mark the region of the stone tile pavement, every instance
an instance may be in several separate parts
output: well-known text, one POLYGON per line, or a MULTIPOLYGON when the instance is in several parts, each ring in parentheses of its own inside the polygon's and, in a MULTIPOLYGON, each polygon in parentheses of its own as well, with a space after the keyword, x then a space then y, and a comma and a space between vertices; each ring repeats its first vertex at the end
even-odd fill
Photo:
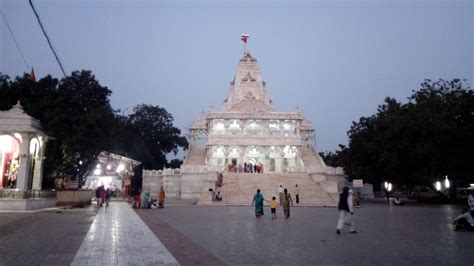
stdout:
POLYGON ((214 265, 226 265, 222 261, 204 249, 195 242, 172 227, 167 223, 163 221, 158 213, 158 211, 145 209, 139 209, 135 211, 145 223, 149 226, 152 231, 175 257, 180 264, 185 265, 205 265, 209 266, 214 265))
POLYGON ((193 206, 177 203, 158 210, 134 210, 124 203, 114 203, 108 208, 95 208, 27 213, 0 213, 0 265, 159 265, 163 264, 202 265, 365 265, 474 265, 474 233, 453 231, 452 220, 459 212, 460 206, 452 205, 420 205, 394 206, 383 204, 367 204, 355 211, 357 234, 348 234, 347 229, 340 235, 334 234, 338 215, 335 208, 301 207, 292 208, 290 220, 282 219, 281 207, 277 211, 278 220, 270 220, 269 208, 265 208, 265 216, 259 220, 255 219, 253 206, 193 206))
POLYGON ((85 209, 63 210, 31 213, 0 213, 0 265, 69 265, 74 257, 90 227, 95 216, 95 211, 93 207, 85 209))
POLYGON ((336 208, 300 207, 292 208, 290 220, 283 219, 281 207, 277 211, 278 220, 271 220, 270 210, 265 207, 265 216, 259 220, 255 219, 253 208, 249 206, 173 206, 157 210, 140 210, 140 212, 149 212, 145 221, 153 228, 150 220, 161 220, 166 226, 162 226, 160 230, 167 230, 169 226, 224 263, 230 265, 390 265, 474 265, 474 233, 453 231, 452 220, 459 212, 460 206, 452 205, 423 205, 391 206, 383 204, 368 204, 355 210, 355 217, 357 234, 349 234, 347 228, 340 235, 336 235, 335 229, 338 216, 336 208))
POLYGON ((131 208, 125 202, 112 202, 108 208, 100 208, 95 219, 74 258, 71 265, 179 265, 173 256, 131 208))

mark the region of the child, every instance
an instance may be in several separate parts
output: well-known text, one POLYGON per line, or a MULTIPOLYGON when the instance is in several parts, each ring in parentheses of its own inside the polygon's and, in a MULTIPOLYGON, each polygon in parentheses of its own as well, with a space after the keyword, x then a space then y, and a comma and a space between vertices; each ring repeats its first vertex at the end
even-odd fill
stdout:
POLYGON ((276 197, 273 196, 271 201, 269 201, 270 207, 271 208, 272 220, 275 219, 276 219, 276 209, 279 204, 276 201, 276 197))

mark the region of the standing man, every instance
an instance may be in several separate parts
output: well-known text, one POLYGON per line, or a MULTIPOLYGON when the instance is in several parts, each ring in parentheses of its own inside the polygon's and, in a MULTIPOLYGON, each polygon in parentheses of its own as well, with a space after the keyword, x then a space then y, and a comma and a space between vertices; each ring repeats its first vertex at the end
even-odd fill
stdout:
POLYGON ((292 207, 293 205, 293 203, 292 198, 290 193, 288 193, 286 187, 284 190, 283 196, 282 200, 283 199, 282 203, 285 219, 288 219, 290 216, 290 203, 292 207))
POLYGON ((297 183, 295 186, 294 192, 296 200, 296 204, 299 204, 299 188, 297 183))
POLYGON ((336 233, 338 234, 342 233, 340 231, 342 228, 344 224, 345 224, 349 225, 350 229, 350 233, 356 233, 355 228, 354 230, 353 211, 352 190, 349 189, 349 187, 345 187, 344 186, 343 191, 340 195, 338 206, 339 213, 339 217, 337 225, 337 229, 336 233))
POLYGON ((282 204, 282 202, 284 194, 284 190, 281 184, 280 187, 278 189, 280 204, 281 206, 282 204))
POLYGON ((468 204, 470 207, 470 213, 473 218, 474 216, 474 189, 470 189, 470 195, 468 197, 468 204))

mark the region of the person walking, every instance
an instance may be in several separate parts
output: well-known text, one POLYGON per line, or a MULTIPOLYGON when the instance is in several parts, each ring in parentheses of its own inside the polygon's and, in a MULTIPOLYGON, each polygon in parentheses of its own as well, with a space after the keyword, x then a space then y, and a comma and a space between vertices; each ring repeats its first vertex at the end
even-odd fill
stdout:
POLYGON ((103 184, 100 188, 100 207, 102 207, 102 206, 105 202, 106 192, 103 184))
POLYGON ((286 219, 288 219, 290 216, 290 202, 292 207, 293 205, 293 203, 292 198, 290 193, 288 193, 286 187, 284 190, 282 201, 283 210, 285 218, 286 219))
POLYGON ((296 204, 299 204, 299 188, 297 183, 295 186, 294 192, 296 201, 296 204))
POLYGON ((269 201, 269 203, 271 210, 272 220, 276 219, 276 209, 278 205, 278 203, 276 201, 276 197, 272 197, 272 199, 273 200, 269 201))
POLYGON ((253 198, 252 203, 253 206, 255 202, 255 215, 257 219, 260 219, 264 214, 263 203, 265 199, 264 198, 263 194, 260 193, 260 189, 257 189, 257 191, 253 198))
POLYGON ((340 194, 338 206, 339 214, 339 218, 337 224, 337 229, 335 233, 340 234, 344 224, 348 225, 350 228, 350 233, 356 233, 355 229, 354 228, 353 213, 352 190, 349 189, 349 187, 344 187, 342 193, 340 194))
POLYGON ((159 196, 159 208, 164 208, 165 198, 165 192, 163 186, 160 187, 159 196))

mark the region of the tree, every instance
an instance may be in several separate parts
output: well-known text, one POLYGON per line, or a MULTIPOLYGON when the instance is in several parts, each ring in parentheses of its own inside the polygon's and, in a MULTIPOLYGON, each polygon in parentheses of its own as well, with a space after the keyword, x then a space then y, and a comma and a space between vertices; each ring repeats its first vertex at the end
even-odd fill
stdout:
MULTIPOLYGON (((117 139, 115 143, 123 143, 116 147, 118 153, 122 152, 135 159, 141 161, 145 169, 161 169, 168 164, 166 157, 167 154, 172 153, 176 155, 180 149, 187 149, 188 145, 186 138, 180 135, 181 130, 173 126, 173 117, 162 107, 142 104, 135 107, 132 114, 128 117, 119 116, 117 120, 116 128, 119 132, 115 135, 117 139)), ((178 160, 169 162, 175 167, 178 165, 178 160)))
POLYGON ((340 167, 341 165, 341 163, 337 154, 330 151, 325 151, 327 152, 320 152, 319 154, 325 163, 327 165, 333 167, 340 167))
POLYGON ((90 71, 77 71, 59 81, 49 75, 36 82, 31 80, 27 74, 22 77, 17 77, 14 81, 10 81, 8 77, 0 75, 1 84, 0 97, 0 108, 4 110, 8 109, 19 100, 24 108, 25 112, 41 121, 43 128, 48 135, 53 138, 47 145, 45 157, 46 187, 51 184, 55 177, 73 178, 87 171, 87 166, 100 151, 110 147, 111 124, 114 119, 114 115, 108 99, 111 93, 109 89, 100 85, 90 71))
POLYGON ((403 104, 391 98, 387 98, 384 104, 380 105, 376 114, 369 117, 361 117, 358 122, 354 122, 348 132, 349 140, 349 147, 341 146, 338 155, 344 168, 350 179, 362 179, 375 183, 380 183, 386 180, 400 184, 432 184, 433 180, 438 179, 447 175, 452 179, 462 180, 474 176, 474 166, 469 162, 470 154, 474 148, 474 95, 472 90, 465 88, 460 80, 456 79, 451 81, 440 80, 436 82, 427 80, 421 84, 421 89, 413 92, 408 103, 403 104))
POLYGON ((84 175, 95 161, 98 154, 102 151, 110 151, 143 162, 144 167, 150 169, 160 169, 167 165, 178 168, 182 161, 177 159, 167 162, 166 155, 170 153, 176 154, 180 149, 186 149, 188 145, 186 138, 180 135, 180 130, 172 125, 173 118, 164 108, 148 105, 137 105, 130 116, 124 116, 112 110, 109 99, 112 91, 98 82, 92 72, 83 70, 74 72, 69 76, 59 80, 48 75, 37 81, 31 80, 28 74, 18 77, 13 81, 7 76, 0 73, 0 110, 9 110, 19 99, 26 113, 41 121, 44 131, 52 138, 47 144, 45 156, 45 175, 43 187, 51 187, 55 177, 73 178, 84 175))

